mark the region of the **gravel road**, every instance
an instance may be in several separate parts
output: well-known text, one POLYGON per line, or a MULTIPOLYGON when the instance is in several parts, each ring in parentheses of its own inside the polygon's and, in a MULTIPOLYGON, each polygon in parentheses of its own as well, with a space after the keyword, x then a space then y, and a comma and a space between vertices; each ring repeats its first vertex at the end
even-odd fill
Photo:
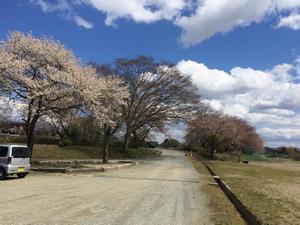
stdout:
POLYGON ((206 196, 201 190, 205 177, 198 174, 182 152, 164 150, 163 155, 159 158, 145 161, 139 165, 100 174, 80 175, 42 174, 33 174, 23 179, 11 179, 4 181, 0 181, 0 225, 47 224, 60 225, 77 224, 92 225, 97 224, 108 225, 192 225, 211 224, 209 217, 209 211, 206 205, 206 196))

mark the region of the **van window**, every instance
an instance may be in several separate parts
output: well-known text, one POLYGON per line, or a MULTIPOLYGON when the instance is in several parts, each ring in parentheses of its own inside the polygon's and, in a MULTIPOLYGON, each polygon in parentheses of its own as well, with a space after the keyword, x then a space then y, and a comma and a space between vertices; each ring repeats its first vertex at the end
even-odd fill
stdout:
POLYGON ((8 152, 8 147, 0 146, 0 157, 6 157, 8 152))
POLYGON ((26 158, 30 157, 30 156, 28 148, 24 147, 13 147, 12 150, 12 156, 15 158, 26 158))

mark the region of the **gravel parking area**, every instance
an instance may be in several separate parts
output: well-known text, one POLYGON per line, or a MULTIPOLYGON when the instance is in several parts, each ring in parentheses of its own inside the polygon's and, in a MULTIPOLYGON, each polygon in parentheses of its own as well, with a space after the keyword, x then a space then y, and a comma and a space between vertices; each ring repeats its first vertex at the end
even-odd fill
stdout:
POLYGON ((207 202, 205 194, 201 192, 202 178, 195 170, 189 161, 185 158, 184 153, 175 151, 164 151, 163 156, 156 159, 149 160, 135 166, 103 173, 101 174, 79 175, 51 174, 34 173, 23 179, 10 179, 0 182, 0 201, 2 206, 0 212, 0 225, 19 224, 44 224, 78 224, 134 225, 149 224, 162 225, 192 225, 211 224, 207 202))

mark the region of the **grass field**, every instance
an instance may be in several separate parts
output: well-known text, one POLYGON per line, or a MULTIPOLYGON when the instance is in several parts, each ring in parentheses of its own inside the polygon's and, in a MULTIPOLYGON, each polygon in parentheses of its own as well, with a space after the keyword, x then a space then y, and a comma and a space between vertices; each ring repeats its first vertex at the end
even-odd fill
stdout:
MULTIPOLYGON (((242 154, 240 160, 255 161, 270 161, 270 158, 263 154, 242 154)), ((238 160, 238 156, 236 154, 220 153, 216 153, 215 156, 216 159, 223 159, 225 161, 236 161, 238 160)), ((211 158, 206 158, 209 159, 211 158)))
POLYGON ((264 224, 277 225, 289 224, 292 225, 300 224, 300 163, 296 163, 295 161, 281 160, 281 162, 250 162, 250 164, 245 164, 233 162, 219 161, 207 161, 217 175, 219 175, 239 198, 264 224))
POLYGON ((270 161, 270 159, 266 156, 262 154, 254 154, 250 155, 246 154, 243 154, 241 158, 241 160, 254 161, 270 161))
POLYGON ((219 187, 214 185, 208 184, 210 183, 214 183, 213 179, 209 174, 207 170, 202 163, 198 160, 194 158, 189 157, 190 160, 198 172, 202 174, 206 175, 206 179, 204 186, 204 190, 208 197, 209 201, 209 206, 211 210, 211 216, 213 221, 215 225, 245 225, 244 221, 231 203, 227 198, 219 187))
MULTIPOLYGON (((100 146, 95 147, 87 146, 76 146, 60 147, 56 145, 45 145, 35 144, 33 154, 33 159, 101 159, 102 155, 102 150, 100 146)), ((129 154, 125 155, 121 152, 121 148, 114 147, 110 149, 109 155, 110 159, 135 158, 154 157, 159 156, 159 151, 147 149, 129 149, 129 154)))

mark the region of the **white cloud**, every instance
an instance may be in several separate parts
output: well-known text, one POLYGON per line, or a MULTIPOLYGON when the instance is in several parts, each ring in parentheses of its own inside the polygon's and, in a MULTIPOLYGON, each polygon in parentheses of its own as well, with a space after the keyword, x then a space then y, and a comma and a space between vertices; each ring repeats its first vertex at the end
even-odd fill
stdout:
POLYGON ((300 133, 300 128, 296 129, 287 128, 279 129, 273 129, 265 127, 258 130, 260 131, 261 135, 269 139, 270 140, 275 140, 275 142, 278 138, 288 140, 299 141, 300 133))
MULTIPOLYGON (((46 0, 30 0, 30 3, 35 5, 41 8, 41 9, 44 13, 61 12, 61 15, 64 19, 72 21, 78 26, 86 29, 90 29, 94 27, 94 25, 90 22, 78 15, 74 12, 72 4, 67 0, 58 0, 50 2, 46 0)), ((79 0, 75 0, 77 1, 73 1, 73 4, 80 4, 79 0)))
POLYGON ((115 25, 115 21, 121 18, 130 19, 136 22, 141 23, 151 23, 163 19, 171 20, 172 19, 179 14, 180 10, 186 7, 186 2, 183 0, 174 0, 170 1, 158 0, 133 0, 129 1, 119 0, 114 0, 110 1, 104 0, 82 0, 87 4, 88 4, 97 9, 97 10, 106 14, 106 18, 105 23, 108 25, 115 25))
POLYGON ((50 12, 59 11, 71 11, 72 9, 71 5, 69 4, 67 0, 58 0, 54 2, 49 2, 46 0, 30 0, 30 3, 36 5, 40 7, 42 11, 46 13, 50 12))
POLYGON ((86 20, 81 17, 76 15, 75 17, 74 15, 74 20, 76 24, 80 27, 87 28, 85 29, 90 29, 94 27, 94 25, 90 22, 86 20))
MULTIPOLYGON (((280 19, 276 27, 288 27, 295 30, 299 29, 300 18, 297 12, 300 8, 300 0, 196 0, 132 0, 128 1, 120 0, 76 0, 72 1, 68 0, 57 0, 53 1, 47 0, 31 0, 30 2, 40 7, 42 11, 47 12, 61 11, 76 15, 76 7, 83 5, 87 5, 106 15, 105 24, 109 26, 116 26, 119 19, 124 19, 133 21, 137 23, 153 23, 162 20, 170 21, 175 25, 182 29, 182 34, 179 41, 186 47, 200 43, 219 33, 225 33, 233 30, 238 27, 244 27, 254 23, 259 23, 270 16, 280 19)), ((72 20, 77 18, 72 16, 72 20)))
POLYGON ((209 69, 206 65, 192 61, 182 61, 178 63, 178 68, 183 72, 191 76, 193 81, 198 87, 201 95, 206 97, 208 96, 213 97, 222 95, 226 93, 234 91, 237 88, 235 79, 224 71, 215 69, 209 69), (201 76, 198 74, 201 73, 201 76))
POLYGON ((298 30, 300 21, 299 14, 294 12, 300 7, 300 0, 199 0, 194 13, 176 18, 175 24, 182 29, 182 34, 180 40, 183 45, 187 47, 200 43, 219 33, 225 33, 231 31, 237 27, 244 27, 254 23, 260 23, 266 18, 271 15, 281 19, 276 27, 283 27, 283 26, 298 30), (282 18, 281 17, 282 13, 291 15, 282 18))
MULTIPOLYGON (((299 77, 298 70, 298 60, 293 64, 283 64, 274 66, 272 69, 263 71, 250 68, 244 68, 236 67, 228 72, 221 70, 209 68, 204 64, 188 60, 189 61, 182 60, 177 65, 180 71, 191 77, 192 81, 197 87, 199 92, 206 103, 216 110, 245 119, 257 127, 263 136, 268 144, 272 144, 276 140, 265 134, 266 129, 275 130, 279 135, 275 137, 278 144, 284 142, 288 145, 290 144, 286 136, 289 136, 293 130, 300 130, 300 83, 294 81, 299 77), (290 131, 285 136, 281 135, 280 131, 290 131)), ((300 144, 300 136, 295 137, 300 144)))
POLYGON ((281 64, 274 67, 271 71, 271 73, 275 76, 275 80, 282 81, 290 81, 296 79, 295 77, 291 76, 291 70, 295 69, 294 68, 294 66, 290 64, 288 64, 284 63, 286 64, 281 64))
POLYGON ((280 18, 280 20, 277 26, 280 27, 285 27, 290 28, 294 30, 299 30, 300 28, 300 14, 296 13, 293 13, 288 16, 280 18))
POLYGON ((163 143, 163 142, 166 138, 170 138, 175 139, 181 142, 184 142, 184 138, 186 134, 186 125, 182 123, 178 123, 180 124, 169 124, 165 127, 165 131, 164 133, 160 132, 153 132, 148 139, 150 141, 156 140, 159 143, 163 143))
POLYGON ((268 114, 273 114, 281 116, 281 115, 284 116, 291 116, 295 115, 295 112, 291 110, 283 109, 273 108, 269 108, 261 111, 264 112, 268 114))
POLYGON ((292 9, 296 7, 299 7, 300 3, 300 0, 274 0, 274 2, 276 6, 278 9, 279 10, 288 10, 292 9))
POLYGON ((186 16, 183 16, 177 19, 176 23, 183 31, 181 38, 181 41, 184 46, 189 46, 194 45, 203 41, 207 39, 217 33, 224 33, 230 31, 236 27, 241 26, 246 26, 254 22, 260 22, 264 18, 265 14, 269 9, 271 5, 272 0, 204 0, 199 4, 194 14, 186 16))

